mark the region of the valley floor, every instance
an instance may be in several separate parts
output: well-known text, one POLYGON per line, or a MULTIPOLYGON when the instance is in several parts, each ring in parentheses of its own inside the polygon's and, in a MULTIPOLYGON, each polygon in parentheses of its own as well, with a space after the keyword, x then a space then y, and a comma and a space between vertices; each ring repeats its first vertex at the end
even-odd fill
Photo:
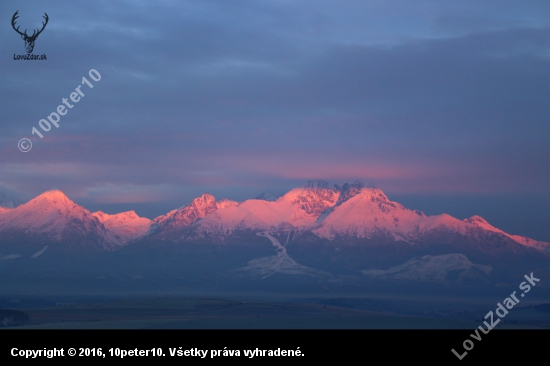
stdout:
MULTIPOLYGON (((115 301, 90 304, 61 305, 53 307, 29 309, 19 309, 28 315, 28 320, 25 325, 3 327, 6 329, 254 329, 475 329, 482 324, 482 318, 490 309, 471 310, 433 311, 415 315, 402 313, 365 310, 369 303, 354 299, 314 299, 298 302, 273 302, 186 298, 165 298, 115 301)), ((501 329, 550 329, 550 314, 546 305, 517 307, 510 312, 497 327, 501 329)))

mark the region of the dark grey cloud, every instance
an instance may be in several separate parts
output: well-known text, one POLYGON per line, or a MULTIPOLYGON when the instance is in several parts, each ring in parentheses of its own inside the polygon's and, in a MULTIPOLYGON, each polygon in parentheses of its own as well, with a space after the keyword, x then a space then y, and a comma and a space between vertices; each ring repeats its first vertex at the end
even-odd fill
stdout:
POLYGON ((385 190, 403 194, 414 192, 528 194, 548 195, 549 169, 550 23, 547 1, 417 1, 413 2, 391 1, 272 1, 205 1, 113 2, 105 1, 0 3, 4 40, 0 47, 2 123, 0 127, 0 183, 30 195, 58 187, 91 204, 184 201, 205 189, 236 198, 253 197, 265 189, 283 190, 311 178, 372 181, 385 190), (57 108, 93 67, 103 76, 76 106, 41 140, 30 135, 31 128, 57 108), (48 61, 14 61, 11 55, 24 53, 23 42, 8 22, 16 9, 21 15, 19 22, 25 27, 38 27, 46 10, 51 21, 36 42, 35 54, 47 53, 48 61), (17 141, 23 137, 33 138, 33 150, 25 155, 17 150, 17 141))

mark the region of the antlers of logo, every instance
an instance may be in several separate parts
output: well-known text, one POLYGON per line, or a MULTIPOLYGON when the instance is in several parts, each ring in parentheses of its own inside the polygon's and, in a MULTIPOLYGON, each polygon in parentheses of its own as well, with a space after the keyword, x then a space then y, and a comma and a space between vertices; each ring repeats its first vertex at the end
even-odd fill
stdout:
POLYGON ((16 20, 19 16, 18 15, 18 10, 13 15, 11 23, 13 28, 17 33, 21 35, 22 38, 25 42, 25 46, 28 54, 32 53, 34 46, 34 44, 39 34, 43 31, 47 24, 49 19, 48 15, 45 12, 45 22, 41 22, 43 23, 42 29, 38 30, 34 30, 33 35, 29 36, 26 29, 23 33, 19 31, 19 25, 16 29, 16 20))

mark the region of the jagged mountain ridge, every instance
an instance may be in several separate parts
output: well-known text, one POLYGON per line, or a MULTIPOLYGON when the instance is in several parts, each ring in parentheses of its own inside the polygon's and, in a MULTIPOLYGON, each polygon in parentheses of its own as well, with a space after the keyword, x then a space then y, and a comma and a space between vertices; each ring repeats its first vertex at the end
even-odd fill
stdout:
POLYGON ((499 236, 510 239, 524 247, 530 247, 545 251, 550 244, 517 235, 508 234, 494 227, 479 216, 460 220, 447 214, 428 216, 421 211, 408 209, 396 202, 391 201, 380 189, 364 186, 360 181, 342 186, 329 187, 326 182, 309 182, 305 187, 295 188, 273 202, 262 199, 252 199, 220 208, 211 203, 211 209, 200 213, 201 217, 192 222, 186 218, 181 224, 165 230, 151 231, 150 235, 158 235, 176 240, 207 237, 222 241, 236 232, 245 230, 260 231, 286 231, 290 230, 309 231, 319 238, 331 240, 350 238, 368 239, 379 236, 389 237, 393 240, 406 242, 412 244, 431 232, 447 232, 481 240, 486 236, 499 236))
POLYGON ((20 234, 76 245, 96 246, 103 249, 111 249, 125 244, 135 236, 135 231, 124 234, 130 221, 137 221, 147 227, 145 231, 137 229, 141 237, 146 233, 149 225, 143 220, 151 221, 147 219, 140 218, 129 213, 123 213, 115 215, 109 215, 99 212, 93 214, 89 211, 71 200, 60 189, 45 192, 26 203, 14 208, 0 210, 0 238, 20 234))
POLYGON ((76 204, 72 201, 59 190, 53 190, 44 193, 24 204, 0 213, 0 233, 13 232, 23 232, 30 235, 41 235, 59 241, 73 241, 74 236, 88 237, 98 241, 97 245, 107 245, 111 243, 119 243, 119 239, 112 235, 106 229, 89 211, 76 204))
POLYGON ((303 187, 295 188, 274 200, 267 200, 263 197, 238 202, 227 199, 217 200, 207 192, 186 205, 151 220, 139 217, 133 210, 112 215, 99 211, 92 213, 72 201, 60 191, 49 191, 18 207, 0 209, 0 270, 15 280, 30 283, 62 278, 79 286, 85 277, 94 286, 104 287, 106 277, 125 283, 139 279, 156 289, 160 286, 230 286, 254 288, 268 282, 275 286, 295 286, 303 290, 322 282, 347 286, 365 285, 370 281, 410 281, 445 284, 461 283, 466 286, 510 281, 527 270, 548 271, 549 265, 548 244, 503 232, 478 216, 460 220, 445 214, 429 216, 392 201, 379 189, 365 186, 359 182, 330 187, 326 182, 311 182, 303 187))
POLYGON ((324 181, 311 181, 303 187, 295 188, 273 201, 262 198, 237 202, 226 199, 216 201, 215 197, 207 193, 196 198, 189 204, 152 220, 140 217, 132 211, 111 215, 99 211, 92 214, 66 197, 61 191, 49 191, 16 208, 0 208, 0 235, 10 231, 46 235, 61 242, 69 237, 93 237, 105 248, 115 248, 143 238, 160 238, 177 242, 182 240, 191 241, 198 238, 209 238, 214 241, 222 242, 235 233, 242 231, 308 231, 320 239, 330 240, 351 238, 358 239, 368 239, 384 236, 391 240, 413 244, 433 232, 447 232, 481 240, 487 235, 510 239, 521 246, 546 251, 550 244, 517 235, 508 234, 494 227, 477 215, 462 221, 447 214, 428 216, 419 211, 410 210, 398 203, 392 201, 379 189, 365 186, 360 182, 331 187, 324 181))

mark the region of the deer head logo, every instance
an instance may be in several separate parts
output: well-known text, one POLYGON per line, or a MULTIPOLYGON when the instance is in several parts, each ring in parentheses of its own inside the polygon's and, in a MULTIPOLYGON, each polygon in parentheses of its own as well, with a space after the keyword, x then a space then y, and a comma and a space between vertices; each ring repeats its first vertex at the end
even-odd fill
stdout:
POLYGON ((13 15, 11 23, 13 28, 17 33, 21 35, 22 38, 25 42, 25 46, 28 54, 33 52, 34 45, 37 38, 39 34, 43 31, 47 24, 49 19, 48 15, 45 12, 45 22, 42 22, 43 25, 41 30, 35 30, 31 36, 27 35, 27 29, 23 33, 19 31, 19 25, 16 29, 16 20, 19 16, 17 10, 13 15))

